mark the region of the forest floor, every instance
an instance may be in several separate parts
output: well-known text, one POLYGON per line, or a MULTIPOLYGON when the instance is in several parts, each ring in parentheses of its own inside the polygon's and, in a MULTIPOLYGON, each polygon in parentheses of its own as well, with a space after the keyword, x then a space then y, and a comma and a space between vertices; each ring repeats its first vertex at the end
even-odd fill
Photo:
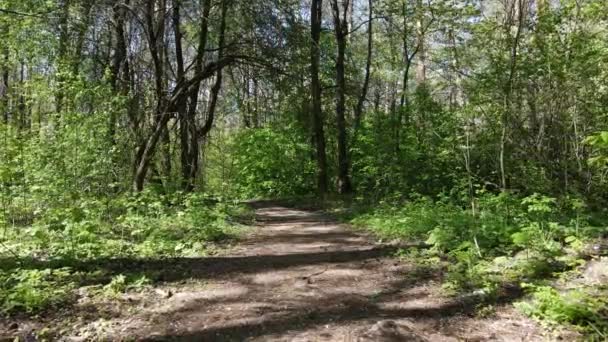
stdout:
MULTIPOLYGON (((80 300, 78 312, 64 317, 55 317, 51 323, 55 338, 69 341, 104 340, 278 341, 542 341, 551 339, 539 325, 521 315, 508 303, 518 298, 518 294, 504 295, 488 314, 480 316, 474 295, 455 298, 441 295, 441 272, 395 256, 396 246, 379 244, 371 237, 338 222, 322 212, 287 208, 272 202, 254 202, 257 226, 244 239, 218 256, 197 259, 189 258, 137 262, 129 267, 160 272, 164 281, 147 290, 129 292, 105 304, 80 300)), ((19 331, 29 323, 19 322, 19 331)))

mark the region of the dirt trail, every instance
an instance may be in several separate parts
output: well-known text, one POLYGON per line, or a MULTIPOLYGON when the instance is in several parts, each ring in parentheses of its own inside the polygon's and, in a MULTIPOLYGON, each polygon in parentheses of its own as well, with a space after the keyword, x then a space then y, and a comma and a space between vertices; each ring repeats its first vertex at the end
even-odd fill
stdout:
POLYGON ((485 341, 544 341, 537 326, 509 309, 501 308, 490 318, 482 319, 473 317, 474 305, 447 299, 439 295, 439 275, 424 268, 398 261, 390 256, 392 247, 378 245, 370 238, 352 231, 321 213, 291 209, 266 203, 257 205, 258 226, 254 232, 225 256, 206 259, 200 265, 191 260, 187 276, 199 279, 204 283, 172 288, 172 295, 160 296, 146 305, 138 307, 129 318, 119 317, 103 322, 105 339, 116 340, 269 341, 485 341))

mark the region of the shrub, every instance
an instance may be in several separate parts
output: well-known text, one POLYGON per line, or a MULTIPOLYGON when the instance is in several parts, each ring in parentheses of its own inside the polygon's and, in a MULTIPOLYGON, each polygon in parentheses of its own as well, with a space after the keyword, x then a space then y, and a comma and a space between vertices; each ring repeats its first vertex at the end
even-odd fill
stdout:
POLYGON ((35 270, 17 269, 4 273, 0 273, 0 302, 2 311, 6 312, 25 311, 29 313, 40 311, 59 304, 67 300, 70 296, 70 291, 74 288, 74 284, 70 279, 71 270, 67 268, 61 269, 51 269, 35 270))

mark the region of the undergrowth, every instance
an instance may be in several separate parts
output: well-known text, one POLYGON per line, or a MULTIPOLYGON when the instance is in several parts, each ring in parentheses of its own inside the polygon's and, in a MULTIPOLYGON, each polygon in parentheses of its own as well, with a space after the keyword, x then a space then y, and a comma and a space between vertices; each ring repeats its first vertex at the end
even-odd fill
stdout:
POLYGON ((591 287, 585 287, 573 289, 565 291, 559 291, 551 286, 541 285, 526 285, 531 294, 531 300, 519 302, 515 304, 520 310, 529 316, 540 320, 550 325, 568 325, 580 330, 584 333, 588 335, 589 340, 605 340, 608 336, 608 300, 606 296, 608 294, 605 290, 591 287))
POLYGON ((32 224, 22 226, 9 226, 5 228, 0 241, 0 312, 7 314, 22 312, 35 313, 59 306, 73 299, 75 290, 82 284, 98 285, 100 294, 109 296, 124 292, 128 288, 136 288, 150 284, 152 280, 145 275, 133 275, 131 270, 125 270, 125 275, 120 274, 110 275, 96 269, 95 265, 114 260, 128 260, 155 259, 204 256, 213 253, 216 243, 238 236, 240 224, 251 220, 251 210, 235 203, 218 201, 201 195, 182 195, 160 196, 149 192, 136 195, 126 195, 116 198, 84 200, 74 207, 36 208, 30 212, 32 224))
POLYGON ((521 197, 506 193, 494 194, 478 191, 473 201, 456 200, 451 196, 435 199, 414 196, 409 202, 386 201, 376 205, 360 205, 358 209, 346 214, 345 218, 357 227, 371 231, 382 240, 398 240, 425 244, 428 248, 405 251, 401 255, 422 262, 443 266, 445 273, 443 288, 448 294, 481 293, 486 299, 499 298, 505 289, 518 288, 530 294, 531 300, 518 305, 524 313, 543 320, 576 326, 586 333, 595 334, 599 331, 605 331, 606 313, 606 301, 596 301, 592 304, 589 290, 572 290, 562 293, 547 284, 559 275, 576 273, 589 255, 587 246, 605 232, 605 223, 588 214, 582 201, 576 198, 557 199, 539 194, 521 197))

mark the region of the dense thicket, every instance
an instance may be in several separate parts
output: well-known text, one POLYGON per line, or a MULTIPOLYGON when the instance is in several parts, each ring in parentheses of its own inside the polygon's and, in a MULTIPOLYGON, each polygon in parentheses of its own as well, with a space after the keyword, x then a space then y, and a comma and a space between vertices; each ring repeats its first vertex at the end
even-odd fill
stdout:
MULTIPOLYGON (((211 206, 203 200, 191 201, 190 192, 226 198, 286 197, 298 195, 340 193, 370 202, 438 201, 470 218, 459 231, 442 239, 465 240, 475 255, 502 248, 508 239, 513 250, 525 248, 536 233, 529 232, 528 241, 520 235, 519 218, 543 231, 543 222, 564 222, 574 216, 584 215, 588 222, 604 213, 607 190, 608 121, 605 110, 608 106, 608 4, 602 0, 283 0, 261 1, 227 0, 56 0, 0 0, 0 190, 5 237, 32 226, 41 251, 48 239, 70 236, 74 244, 92 242, 101 230, 114 237, 116 227, 132 227, 125 220, 156 205, 195 215, 191 208, 211 206), (486 207, 506 221, 485 233, 478 231, 486 207), (531 216, 523 219, 509 210, 511 200, 531 216), (139 209, 126 205, 135 200, 139 209)), ((433 221, 422 232, 427 236, 448 223, 433 221)), ((555 236, 556 241, 571 235, 565 231, 555 236)), ((218 213, 205 216, 216 221, 218 213)))

